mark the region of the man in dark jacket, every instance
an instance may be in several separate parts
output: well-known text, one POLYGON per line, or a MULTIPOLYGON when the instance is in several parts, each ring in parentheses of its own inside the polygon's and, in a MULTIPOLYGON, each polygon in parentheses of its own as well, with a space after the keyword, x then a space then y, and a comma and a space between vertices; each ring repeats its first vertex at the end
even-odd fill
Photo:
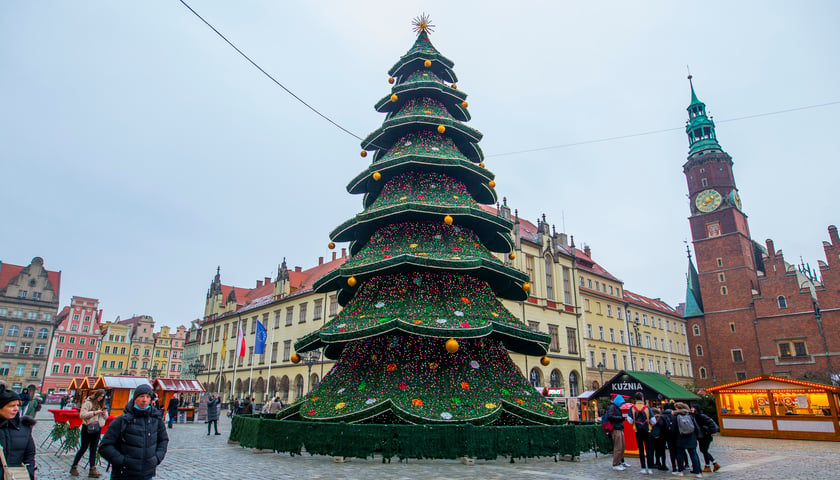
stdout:
POLYGON ((215 435, 221 435, 218 431, 219 408, 220 400, 217 396, 210 394, 207 401, 207 417, 208 431, 207 435, 210 435, 211 425, 213 426, 215 431, 215 435))
POLYGON ((35 445, 32 435, 32 429, 36 422, 30 417, 19 415, 20 405, 20 399, 17 393, 12 390, 6 390, 4 385, 0 384, 0 444, 3 448, 7 465, 14 467, 25 465, 29 473, 30 479, 34 478, 35 460, 35 445))
MULTIPOLYGON (((699 428, 687 405, 678 401, 675 405, 674 415, 676 419, 677 431, 677 438, 676 442, 677 452, 680 458, 679 462, 682 466, 683 470, 687 468, 689 458, 691 463, 691 473, 697 477, 702 479, 702 473, 698 456, 697 451, 699 428)), ((683 475, 684 471, 678 471, 679 476, 683 475)))
POLYGON ((124 413, 112 422, 103 438, 99 449, 100 455, 113 465, 111 480, 145 480, 155 476, 156 468, 164 459, 169 441, 161 411, 152 407, 152 388, 148 385, 140 385, 135 390, 129 406, 124 413))
POLYGON ((167 409, 168 415, 168 428, 172 428, 178 414, 178 410, 180 403, 177 393, 175 393, 168 403, 167 409))
POLYGON ((609 406, 607 412, 608 420, 614 425, 610 435, 613 442, 613 459, 612 466, 613 470, 622 471, 626 469, 629 465, 624 460, 625 445, 624 428, 624 415, 621 411, 620 407, 624 402, 624 398, 620 395, 616 395, 612 402, 609 406))

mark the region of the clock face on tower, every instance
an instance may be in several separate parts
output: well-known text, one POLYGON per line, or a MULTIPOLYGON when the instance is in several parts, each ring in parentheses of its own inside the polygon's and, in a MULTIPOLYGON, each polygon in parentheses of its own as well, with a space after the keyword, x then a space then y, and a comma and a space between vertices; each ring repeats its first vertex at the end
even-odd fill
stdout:
POLYGON ((705 213, 711 212, 717 209, 720 205, 722 201, 722 197, 720 193, 713 189, 708 189, 699 193, 695 199, 695 205, 698 210, 705 213))
POLYGON ((732 190, 729 195, 730 196, 730 200, 733 205, 740 210, 742 209, 742 206, 739 194, 736 190, 732 190))

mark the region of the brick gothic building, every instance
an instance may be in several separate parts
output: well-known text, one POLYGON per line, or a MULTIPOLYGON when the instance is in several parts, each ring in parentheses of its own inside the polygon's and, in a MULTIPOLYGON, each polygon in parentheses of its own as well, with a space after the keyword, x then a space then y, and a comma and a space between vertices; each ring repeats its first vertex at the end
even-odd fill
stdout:
POLYGON ((691 213, 689 219, 697 266, 696 270, 690 258, 685 314, 694 375, 699 387, 767 374, 824 382, 837 381, 840 367, 840 240, 836 226, 828 227, 829 242, 823 242, 827 262, 820 261, 818 271, 788 264, 770 239, 763 246, 751 238, 746 214, 743 212, 732 168, 733 161, 716 140, 714 122, 706 115, 705 104, 699 101, 691 84, 691 103, 688 108, 689 118, 686 129, 690 145, 689 155, 683 169, 687 179, 691 213))

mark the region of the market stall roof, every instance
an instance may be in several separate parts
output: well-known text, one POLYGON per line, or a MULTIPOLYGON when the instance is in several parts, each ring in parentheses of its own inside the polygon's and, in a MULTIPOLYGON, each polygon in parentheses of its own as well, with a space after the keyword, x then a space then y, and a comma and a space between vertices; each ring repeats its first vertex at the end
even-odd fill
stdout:
POLYGON ((77 390, 79 387, 80 382, 81 384, 81 380, 76 380, 78 379, 73 378, 70 382, 67 388, 68 392, 70 390, 77 390))
POLYGON ((654 372, 628 371, 621 370, 600 388, 590 395, 590 399, 620 394, 626 398, 632 398, 637 391, 641 391, 644 395, 645 400, 683 400, 690 401, 700 399, 697 395, 672 381, 665 376, 654 372))
POLYGON ((79 383, 78 381, 78 389, 83 390, 94 390, 98 388, 104 388, 104 385, 102 381, 102 377, 90 376, 83 377, 79 383))
POLYGON ((141 385, 147 385, 151 386, 151 384, 146 377, 122 376, 103 376, 102 378, 104 382, 103 388, 110 389, 115 388, 130 389, 134 389, 141 385))
POLYGON ((154 381, 154 389, 157 390, 177 392, 201 392, 205 391, 200 382, 194 379, 181 379, 159 378, 154 381))
POLYGON ((592 394, 596 391, 594 390, 588 390, 584 392, 577 396, 577 398, 584 399, 588 399, 592 397, 592 394))
POLYGON ((797 380, 769 375, 762 375, 760 376, 706 388, 707 392, 716 392, 722 390, 779 390, 802 389, 812 389, 820 391, 828 391, 836 393, 840 393, 840 387, 836 387, 828 385, 797 380))

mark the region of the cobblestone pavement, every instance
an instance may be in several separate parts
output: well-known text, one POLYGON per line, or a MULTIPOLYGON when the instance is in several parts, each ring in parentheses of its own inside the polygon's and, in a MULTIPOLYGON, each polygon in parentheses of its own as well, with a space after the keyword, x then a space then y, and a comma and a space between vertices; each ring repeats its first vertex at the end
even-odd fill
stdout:
MULTIPOLYGON (((521 460, 511 463, 506 459, 491 461, 476 461, 474 467, 452 460, 411 460, 401 463, 395 459, 389 464, 383 464, 381 458, 353 459, 346 463, 335 463, 332 457, 268 453, 256 454, 249 449, 227 443, 230 421, 223 415, 219 423, 222 436, 206 435, 206 424, 178 424, 171 430, 167 456, 157 470, 157 480, 220 480, 249 478, 270 479, 324 479, 329 480, 362 479, 396 480, 403 479, 449 479, 457 478, 499 480, 522 479, 537 480, 541 479, 586 480, 602 479, 675 478, 667 472, 657 472, 652 476, 640 476, 637 458, 627 458, 632 467, 622 472, 611 471, 611 456, 589 454, 574 462, 556 461, 546 458, 521 460)), ((717 480, 732 479, 760 480, 781 479, 819 479, 840 478, 840 449, 835 442, 768 440, 716 436, 711 451, 723 468, 718 473, 704 474, 704 478, 717 480)), ((39 416, 34 435, 38 452, 36 460, 38 465, 37 479, 70 479, 69 469, 75 452, 56 455, 56 446, 41 445, 53 424, 52 417, 45 409, 39 416)))

